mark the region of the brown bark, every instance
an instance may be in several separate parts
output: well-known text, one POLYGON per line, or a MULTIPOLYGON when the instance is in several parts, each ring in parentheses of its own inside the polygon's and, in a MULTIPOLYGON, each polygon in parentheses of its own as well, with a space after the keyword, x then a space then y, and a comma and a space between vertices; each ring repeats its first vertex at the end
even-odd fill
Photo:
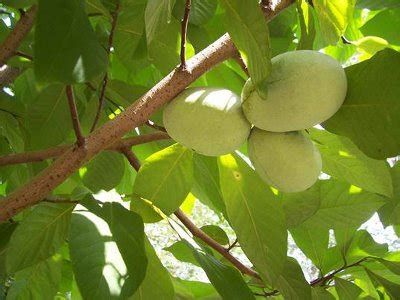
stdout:
MULTIPOLYGON (((26 207, 37 203, 100 151, 107 148, 121 138, 124 134, 147 121, 152 114, 182 91, 186 87, 214 66, 236 55, 236 49, 228 34, 226 34, 187 61, 185 70, 175 69, 122 113, 88 136, 85 148, 74 147, 68 150, 49 167, 40 173, 28 183, 14 191, 0 202, 0 222, 4 221, 15 215, 26 207)), ((281 10, 293 3, 294 0, 282 0, 274 11, 270 11, 266 18, 271 19, 281 10)))

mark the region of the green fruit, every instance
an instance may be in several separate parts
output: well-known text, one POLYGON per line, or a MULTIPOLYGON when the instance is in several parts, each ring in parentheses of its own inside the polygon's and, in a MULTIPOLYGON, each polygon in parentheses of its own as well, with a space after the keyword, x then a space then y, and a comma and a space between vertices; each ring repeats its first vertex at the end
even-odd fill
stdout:
POLYGON ((272 70, 268 80, 268 95, 266 99, 261 99, 250 79, 246 83, 242 92, 243 109, 247 119, 257 127, 268 131, 281 132, 300 130, 309 128, 330 118, 341 106, 346 96, 347 82, 344 70, 336 60, 319 52, 307 50, 299 50, 278 55, 272 59, 272 70))
POLYGON ((282 192, 297 192, 305 190, 311 186, 316 182, 321 171, 322 166, 320 153, 311 141, 303 131, 288 132, 282 133, 269 132, 254 128, 251 133, 249 139, 249 156, 255 169, 262 179, 282 192))
POLYGON ((192 149, 201 154, 212 156, 218 156, 232 152, 244 143, 249 135, 251 126, 244 116, 241 106, 240 98, 235 94, 227 89, 209 88, 189 88, 184 91, 168 104, 164 111, 164 125, 169 135, 175 140, 185 146, 192 149))

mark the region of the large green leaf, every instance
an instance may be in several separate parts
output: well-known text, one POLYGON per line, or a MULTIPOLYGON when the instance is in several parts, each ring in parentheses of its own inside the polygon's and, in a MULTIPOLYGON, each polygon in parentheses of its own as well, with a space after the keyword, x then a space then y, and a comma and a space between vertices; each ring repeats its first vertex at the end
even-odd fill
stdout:
POLYGON ((216 210, 220 212, 225 212, 225 206, 222 198, 222 194, 220 186, 219 177, 217 158, 213 157, 209 157, 194 153, 193 159, 194 169, 194 177, 195 183, 193 187, 193 192, 199 200, 212 207, 216 210))
POLYGON ((34 62, 36 79, 41 83, 54 82, 69 84, 88 81, 105 71, 107 66, 107 54, 104 48, 102 48, 90 24, 85 11, 83 0, 39 0, 39 10, 36 24, 34 50, 35 54, 34 62))
POLYGON ((168 215, 175 211, 182 203, 190 191, 193 183, 193 172, 192 151, 178 144, 176 144, 155 153, 145 160, 137 175, 134 185, 134 193, 145 199, 150 201, 168 215))
POLYGON ((278 289, 283 295, 285 300, 311 299, 311 287, 305 279, 301 268, 296 260, 290 257, 288 257, 283 271, 276 283, 278 289))
POLYGON ((238 270, 233 267, 223 264, 215 258, 209 254, 200 252, 195 249, 189 243, 185 243, 192 248, 193 254, 196 259, 206 273, 210 281, 223 299, 241 300, 252 299, 256 299, 252 293, 249 288, 246 284, 238 270))
POLYGON ((177 259, 183 262, 190 263, 199 266, 199 264, 195 258, 194 259, 193 254, 191 250, 187 245, 185 241, 180 240, 165 248, 163 249, 171 253, 177 259))
POLYGON ((366 8, 372 10, 379 10, 384 8, 399 7, 400 5, 399 1, 397 0, 382 0, 378 1, 374 0, 358 0, 356 4, 356 7, 361 8, 366 8))
POLYGON ((271 191, 250 167, 238 156, 226 155, 220 157, 219 162, 221 187, 230 223, 235 231, 239 242, 243 250, 255 267, 260 273, 263 279, 273 284, 282 273, 286 261, 287 243, 287 232, 284 214, 280 203, 271 191))
POLYGON ((253 83, 262 95, 266 95, 267 91, 266 81, 271 69, 269 42, 269 35, 266 21, 257 1, 225 0, 220 1, 225 10, 225 21, 228 31, 232 38, 247 66, 253 83))
POLYGON ((86 187, 88 187, 91 191, 96 192, 100 191, 101 189, 106 190, 110 190, 115 187, 119 184, 124 174, 125 165, 123 156, 121 154, 114 152, 106 151, 100 153, 85 166, 81 170, 81 174, 82 180, 86 187))
POLYGON ((31 142, 31 149, 42 149, 47 147, 59 145, 64 142, 68 134, 72 129, 71 117, 69 111, 68 104, 64 87, 60 85, 52 85, 41 91, 35 100, 30 102, 27 108, 27 114, 25 120, 31 142))
POLYGON ((384 224, 387 226, 400 224, 400 163, 396 163, 396 165, 390 170, 392 178, 393 184, 394 194, 392 198, 387 199, 386 203, 379 211, 379 215, 382 222, 384 224))
POLYGON ((146 253, 148 260, 148 265, 146 275, 142 283, 136 292, 133 296, 128 299, 133 300, 151 300, 155 299, 172 300, 176 299, 175 294, 174 288, 171 281, 171 278, 168 272, 162 264, 155 251, 148 240, 146 238, 145 243, 145 247, 146 253))
POLYGON ((22 136, 17 119, 9 113, 1 111, 0 107, 0 135, 6 138, 8 143, 10 147, 13 152, 23 152, 24 148, 24 142, 22 136))
POLYGON ((348 24, 352 17, 355 3, 355 0, 332 0, 328 1, 324 0, 314 0, 313 2, 318 18, 320 26, 321 32, 326 42, 330 44, 336 44, 341 36, 344 32, 348 24))
POLYGON ((145 14, 146 34, 148 43, 151 43, 156 37, 161 30, 170 22, 171 18, 172 11, 175 1, 176 0, 149 0, 146 9, 145 14))
POLYGON ((318 287, 314 287, 311 289, 312 295, 312 300, 334 300, 335 298, 335 297, 322 287, 316 286, 318 287))
POLYGON ((53 300, 56 295, 61 279, 61 259, 59 255, 56 255, 16 273, 15 276, 15 280, 12 284, 8 292, 7 299, 12 300, 39 299, 48 300, 53 300))
POLYGON ((382 286, 387 294, 390 298, 391 299, 399 299, 400 297, 400 285, 388 280, 385 278, 368 269, 365 269, 368 274, 368 275, 375 284, 377 286, 382 286))
POLYGON ((390 173, 390 169, 386 161, 381 161, 370 158, 363 153, 353 144, 351 140, 345 137, 332 134, 326 131, 312 129, 310 132, 313 140, 317 142, 318 149, 320 150, 323 162, 323 172, 324 172, 338 179, 344 180, 351 184, 355 185, 368 191, 378 193, 390 197, 393 195, 392 179, 390 173))
POLYGON ((178 278, 173 278, 173 283, 176 291, 177 299, 188 300, 192 300, 196 299, 203 300, 219 300, 222 298, 218 294, 215 289, 211 284, 197 281, 182 280, 178 278))
POLYGON ((6 263, 8 272, 12 274, 18 271, 36 264, 48 258, 55 253, 64 242, 68 232, 71 214, 74 204, 67 204, 41 203, 24 219, 21 222, 11 237, 7 251, 6 263))
POLYGON ((352 239, 351 243, 346 253, 346 260, 349 264, 354 262, 358 260, 369 256, 373 256, 382 257, 388 252, 388 248, 386 244, 380 244, 374 241, 371 235, 365 230, 360 230, 355 233, 352 239))
POLYGON ((130 60, 134 58, 134 54, 137 47, 141 38, 144 33, 145 24, 144 19, 144 14, 146 6, 146 0, 123 0, 120 11, 118 17, 114 35, 114 39, 113 44, 115 51, 116 55, 120 57, 122 61, 130 60))
POLYGON ((19 223, 13 222, 15 223, 7 223, 9 222, 0 224, 0 282, 4 282, 6 275, 7 277, 7 272, 5 267, 5 263, 8 244, 11 236, 18 224, 19 223))
POLYGON ((348 89, 346 99, 339 111, 330 119, 324 123, 324 127, 335 133, 349 137, 364 153, 371 157, 378 159, 383 159, 400 154, 400 85, 396 84, 400 81, 400 53, 390 49, 386 49, 379 52, 370 59, 361 63, 346 68, 346 73, 348 81, 348 89))
POLYGON ((124 262, 117 245, 111 234, 108 224, 105 221, 94 214, 83 210, 73 212, 69 237, 69 243, 72 265, 76 281, 83 299, 97 299, 101 300, 118 299, 121 294, 122 287, 128 274, 127 268, 124 262))
POLYGON ((395 9, 386 9, 379 13, 362 26, 360 30, 366 36, 377 36, 386 40, 389 44, 400 45, 400 38, 399 34, 400 28, 400 8, 395 9))
POLYGON ((314 20, 310 5, 308 4, 306 0, 297 0, 297 8, 299 17, 299 21, 301 30, 301 34, 297 49, 313 49, 313 45, 315 37, 315 29, 314 20))
POLYGON ((122 297, 126 298, 134 293, 140 285, 145 277, 147 265, 147 260, 144 245, 144 226, 141 217, 137 214, 126 209, 118 203, 105 203, 102 208, 102 216, 108 223, 112 236, 116 243, 127 268, 129 277, 125 280, 129 283, 126 288, 124 284, 122 297))
MULTIPOLYGON (((213 17, 218 5, 218 1, 212 0, 192 0, 190 6, 189 23, 193 24, 197 26, 203 26, 213 17)), ((173 13, 175 17, 179 20, 183 18, 186 0, 177 0, 174 8, 173 13)))
POLYGON ((359 287, 347 280, 342 279, 337 277, 335 277, 335 283, 337 294, 338 292, 339 299, 344 300, 351 300, 358 299, 358 297, 363 291, 363 290, 359 288, 359 287))
POLYGON ((293 228, 301 224, 311 229, 316 228, 344 228, 358 226, 370 218, 375 211, 384 204, 384 198, 378 195, 360 190, 360 189, 342 182, 331 179, 317 182, 313 187, 306 191, 300 193, 286 194, 283 196, 284 200, 283 206, 286 214, 287 223, 289 228, 293 228))
POLYGON ((297 245, 310 260, 321 270, 324 263, 324 259, 328 249, 329 235, 328 229, 310 229, 309 227, 300 225, 294 228, 290 231, 293 238, 297 245))

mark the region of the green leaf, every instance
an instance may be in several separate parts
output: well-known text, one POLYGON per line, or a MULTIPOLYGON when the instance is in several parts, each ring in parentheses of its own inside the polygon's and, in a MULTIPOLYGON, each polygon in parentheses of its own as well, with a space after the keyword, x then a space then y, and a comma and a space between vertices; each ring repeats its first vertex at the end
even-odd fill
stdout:
POLYGON ((69 237, 69 242, 71 261, 76 281, 83 299, 93 299, 106 300, 119 298, 122 292, 122 287, 128 274, 128 271, 115 240, 112 235, 108 225, 105 221, 94 214, 83 210, 73 212, 69 237))
POLYGON ((283 197, 283 206, 285 211, 288 228, 293 228, 301 224, 311 229, 316 228, 343 228, 359 226, 364 222, 368 220, 375 211, 384 204, 384 198, 373 193, 365 192, 358 188, 336 180, 333 179, 329 180, 321 180, 308 190, 300 193, 285 194, 283 197))
POLYGON ((393 183, 394 194, 392 198, 387 199, 386 203, 379 211, 379 216, 383 224, 387 226, 400 224, 400 163, 396 163, 393 168, 390 169, 391 174, 393 183))
POLYGON ((33 150, 42 149, 52 146, 58 145, 64 142, 69 133, 73 129, 64 87, 60 85, 52 85, 41 91, 35 100, 30 102, 27 108, 27 113, 25 122, 29 133, 30 145, 33 150))
POLYGON ((376 243, 369 233, 365 230, 359 230, 355 234, 347 251, 346 256, 347 263, 351 263, 368 256, 373 256, 382 257, 388 252, 388 248, 386 244, 382 244, 376 243))
POLYGON ((298 12, 301 31, 301 34, 297 49, 301 50, 302 49, 313 49, 313 45, 315 37, 315 29, 314 20, 310 5, 308 4, 306 0, 297 0, 297 10, 298 12))
POLYGON ((221 187, 230 223, 236 234, 240 245, 247 256, 261 275, 263 279, 272 284, 275 282, 283 270, 286 261, 287 243, 287 233, 284 213, 279 201, 265 184, 247 164, 238 156, 226 155, 220 157, 219 162, 221 187))
POLYGON ((314 287, 311 289, 312 293, 312 300, 334 300, 335 298, 334 296, 327 291, 322 287, 314 287))
POLYGON ((12 284, 8 292, 7 297, 8 300, 33 299, 53 300, 56 295, 61 279, 61 260, 58 254, 32 266, 20 271, 15 274, 15 280, 12 284))
POLYGON ((380 159, 384 159, 388 157, 394 157, 400 153, 400 102, 398 101, 400 93, 400 86, 396 83, 400 81, 400 53, 390 49, 386 49, 379 52, 370 59, 361 63, 346 68, 346 73, 348 81, 348 89, 346 98, 344 103, 338 112, 330 119, 324 123, 324 127, 330 131, 337 134, 349 137, 364 153, 373 158, 380 159))
POLYGON ((7 140, 10 147, 13 152, 23 152, 24 148, 24 143, 19 125, 17 119, 9 113, 3 112, 0 107, 0 136, 4 136, 7 140))
POLYGON ((105 151, 100 153, 93 159, 84 167, 80 171, 82 180, 86 187, 88 187, 91 191, 96 192, 103 190, 110 190, 117 186, 120 182, 124 174, 125 165, 123 156, 118 153, 109 151, 105 151))
POLYGON ((300 266, 296 260, 290 257, 288 257, 283 271, 276 283, 277 288, 282 294, 285 300, 311 299, 311 287, 305 279, 302 270, 300 266))
POLYGON ((145 199, 150 201, 168 215, 175 211, 182 203, 190 192, 193 182, 193 172, 192 151, 178 144, 176 144, 155 153, 145 160, 137 175, 134 185, 134 193, 145 199))
POLYGON ((223 201, 222 194, 220 186, 218 164, 216 157, 209 157, 194 153, 193 157, 194 171, 194 181, 193 192, 199 200, 212 207, 220 212, 225 212, 225 205, 223 201))
POLYGON ((360 29, 362 33, 366 36, 376 36, 385 39, 389 44, 400 45, 400 37, 398 33, 400 30, 400 8, 395 9, 387 9, 380 12, 375 16, 363 25, 360 29))
POLYGON ((123 61, 131 60, 135 58, 134 55, 140 41, 144 33, 145 25, 144 16, 146 5, 146 1, 142 0, 126 0, 122 2, 120 11, 118 15, 114 36, 113 46, 115 50, 115 54, 123 61))
POLYGON ((5 264, 7 249, 10 238, 12 234, 16 228, 18 224, 19 223, 13 222, 15 223, 7 223, 9 222, 0 224, 0 282, 4 282, 5 279, 7 275, 5 264))
POLYGON ((83 0, 39 0, 39 10, 36 24, 34 50, 35 54, 34 65, 36 78, 39 83, 53 83, 57 82, 66 84, 70 84, 89 81, 98 75, 105 72, 107 65, 107 53, 101 46, 90 24, 85 11, 83 0))
POLYGON ((400 275, 400 262, 396 261, 392 261, 384 259, 377 257, 374 259, 378 261, 382 264, 388 269, 392 272, 398 275, 400 275))
POLYGON ((137 214, 126 209, 118 203, 105 203, 102 208, 102 216, 108 223, 112 236, 116 243, 127 268, 129 277, 125 281, 130 283, 128 288, 123 287, 124 293, 120 296, 126 298, 134 293, 140 285, 145 277, 147 265, 147 260, 144 245, 144 226, 141 217, 137 214))
POLYGON ((195 258, 194 259, 193 254, 190 248, 188 248, 187 244, 183 241, 180 240, 165 248, 163 249, 171 253, 177 259, 183 262, 190 263, 194 265, 199 266, 199 264, 195 258))
POLYGON ((390 173, 390 169, 386 161, 381 161, 369 158, 357 148, 350 139, 332 134, 326 131, 311 129, 310 131, 312 139, 317 142, 317 146, 321 154, 323 162, 323 172, 324 172, 338 179, 344 180, 350 183, 368 191, 378 193, 389 197, 393 197, 393 192, 392 179, 390 173))
POLYGON ((352 17, 355 3, 355 0, 332 0, 328 1, 322 0, 314 0, 313 2, 318 18, 322 35, 326 42, 330 44, 336 44, 343 33, 345 32, 346 28, 352 17))
POLYGON ((38 1, 34 0, 3 0, 2 3, 3 4, 12 7, 18 8, 22 8, 27 7, 36 3, 38 1))
POLYGON ((378 10, 386 8, 398 7, 400 6, 400 2, 399 4, 398 0, 382 0, 378 1, 374 0, 358 0, 356 4, 356 7, 359 8, 366 8, 372 10, 378 10))
POLYGON ((183 280, 178 278, 173 278, 173 282, 178 299, 192 300, 193 299, 210 300, 214 300, 221 299, 214 287, 210 284, 202 282, 196 281, 183 280))
POLYGON ((149 45, 155 39, 159 32, 171 21, 171 17, 172 11, 175 1, 176 0, 149 0, 146 9, 145 13, 146 33, 147 38, 149 45))
POLYGON ((174 288, 172 284, 170 275, 162 264, 157 255, 155 251, 148 240, 145 238, 145 245, 146 255, 148 259, 148 265, 146 275, 143 282, 139 287, 137 291, 129 300, 151 300, 155 299, 172 300, 176 299, 175 294, 174 288))
POLYGON ((365 270, 373 282, 378 286, 382 286, 387 294, 387 295, 391 297, 391 299, 399 299, 400 297, 400 286, 394 282, 390 281, 366 268, 365 269, 365 270))
POLYGON ((318 229, 316 228, 312 229, 306 226, 300 225, 290 230, 292 236, 296 244, 302 251, 318 268, 318 269, 322 269, 324 264, 324 259, 328 249, 329 235, 328 229, 318 229))
POLYGON ((255 298, 243 279, 240 273, 233 267, 225 265, 212 256, 208 255, 209 254, 199 252, 188 243, 186 243, 188 247, 192 248, 193 254, 196 259, 206 273, 210 281, 223 299, 242 300, 251 299, 255 299, 255 298))
POLYGON ((41 203, 23 220, 14 232, 10 240, 7 252, 6 264, 8 273, 12 274, 18 271, 36 264, 48 258, 54 254, 64 242, 68 232, 71 214, 75 205, 62 203, 58 204, 50 203, 41 203))
POLYGON ((335 284, 336 290, 339 296, 339 299, 344 300, 351 300, 358 299, 358 297, 363 291, 363 290, 359 288, 359 287, 347 280, 342 279, 337 277, 335 277, 335 284))
POLYGON ((222 245, 226 245, 229 244, 229 239, 226 233, 221 227, 214 225, 206 225, 199 228, 202 230, 220 244, 222 245))
POLYGON ((246 64, 253 82, 260 94, 265 96, 267 92, 266 80, 270 72, 271 68, 269 42, 269 36, 267 24, 259 5, 257 1, 225 0, 220 1, 225 10, 225 21, 228 31, 246 64))
MULTIPOLYGON (((189 18, 189 23, 198 26, 202 26, 206 24, 210 20, 211 20, 215 13, 218 5, 218 1, 212 0, 192 0, 190 5, 191 5, 190 9, 189 18)), ((183 18, 185 6, 186 0, 178 0, 175 5, 173 11, 174 16, 179 20, 183 18)))

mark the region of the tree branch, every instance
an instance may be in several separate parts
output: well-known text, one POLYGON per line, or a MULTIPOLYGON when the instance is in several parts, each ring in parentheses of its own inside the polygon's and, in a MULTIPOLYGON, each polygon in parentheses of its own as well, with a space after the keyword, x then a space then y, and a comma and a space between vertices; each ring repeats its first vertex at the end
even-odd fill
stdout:
POLYGON ((6 65, 2 65, 4 66, 0 67, 0 89, 7 85, 11 83, 20 75, 22 71, 20 68, 12 67, 6 65))
MULTIPOLYGON (((102 85, 99 98, 99 102, 98 107, 94 121, 91 128, 90 132, 93 132, 97 125, 101 115, 104 104, 105 94, 106 89, 108 82, 108 73, 107 70, 103 78, 102 85)), ((109 34, 107 51, 108 57, 110 53, 113 43, 113 39, 116 26, 120 8, 120 5, 119 0, 116 5, 116 8, 113 14, 112 18, 112 22, 110 34, 109 34)))
MULTIPOLYGON (((36 204, 95 155, 117 141, 126 133, 144 123, 163 105, 172 99, 195 80, 214 66, 235 55, 237 50, 227 33, 216 41, 194 56, 186 62, 187 70, 175 69, 157 84, 115 118, 88 136, 86 142, 86 149, 75 147, 68 150, 51 165, 23 186, 17 189, 0 201, 0 222, 5 221, 28 206, 36 204)), ((279 11, 292 4, 295 0, 281 0, 273 11, 266 14, 268 19, 273 18, 279 11)))
POLYGON ((327 275, 317 279, 311 282, 310 285, 314 286, 317 285, 323 285, 333 278, 335 275, 347 269, 352 267, 357 266, 363 262, 368 259, 368 257, 364 257, 358 261, 349 265, 346 265, 346 264, 342 267, 338 269, 327 275))
POLYGON ((175 215, 195 237, 199 238, 222 255, 229 261, 238 269, 243 273, 255 278, 260 279, 258 273, 244 265, 238 260, 229 253, 229 251, 209 236, 203 231, 199 228, 179 209, 174 212, 175 215))
POLYGON ((73 126, 77 141, 77 145, 80 146, 84 146, 85 144, 85 139, 82 133, 80 124, 78 114, 74 97, 73 89, 71 85, 67 85, 66 88, 66 93, 69 107, 73 126))
MULTIPOLYGON (((68 150, 72 149, 74 145, 62 145, 56 147, 45 149, 43 150, 12 154, 0 157, 0 166, 4 166, 9 165, 25 163, 38 162, 57 157, 61 155, 68 150)), ((168 139, 170 138, 167 133, 163 132, 155 132, 149 134, 126 138, 120 140, 116 143, 107 148, 107 150, 119 151, 120 148, 125 147, 131 147, 135 145, 142 144, 158 140, 168 139)))
MULTIPOLYGON (((200 239, 218 252, 234 265, 238 269, 243 273, 256 278, 260 279, 258 273, 244 265, 242 263, 229 253, 230 249, 225 248, 209 236, 203 231, 199 228, 178 208, 174 214, 182 223, 192 234, 194 236, 200 239)), ((120 150, 126 157, 130 163, 133 168, 138 172, 140 168, 140 162, 136 156, 133 151, 128 148, 124 148, 120 150)))
POLYGON ((10 57, 12 57, 22 41, 24 37, 28 34, 32 27, 37 13, 37 5, 33 5, 27 12, 22 15, 20 19, 11 32, 6 38, 0 46, 0 66, 4 65, 10 57))
POLYGON ((181 69, 185 69, 186 67, 186 46, 187 32, 189 17, 191 5, 191 0, 186 0, 184 15, 181 22, 181 50, 180 54, 181 62, 181 66, 180 64, 181 69))

